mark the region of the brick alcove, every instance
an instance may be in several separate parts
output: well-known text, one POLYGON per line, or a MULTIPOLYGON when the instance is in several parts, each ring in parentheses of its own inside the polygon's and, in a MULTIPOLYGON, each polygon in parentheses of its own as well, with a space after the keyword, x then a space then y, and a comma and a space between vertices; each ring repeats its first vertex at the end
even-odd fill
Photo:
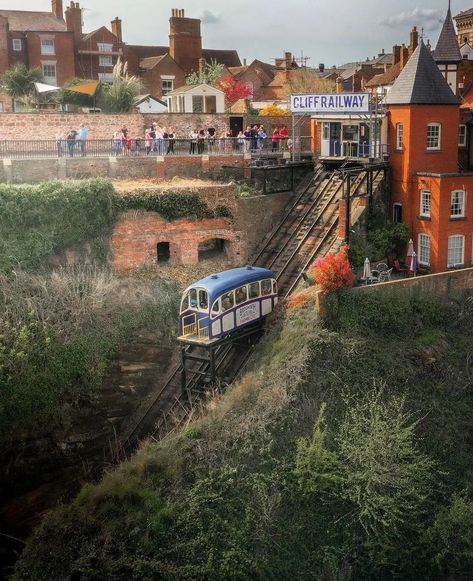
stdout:
POLYGON ((199 262, 199 253, 201 259, 220 258, 224 256, 234 264, 244 263, 247 259, 242 239, 242 233, 235 229, 234 224, 228 218, 219 218, 199 220, 191 220, 183 219, 168 223, 155 212, 129 211, 123 214, 115 227, 112 237, 113 265, 118 269, 131 269, 154 264, 195 264, 199 262))

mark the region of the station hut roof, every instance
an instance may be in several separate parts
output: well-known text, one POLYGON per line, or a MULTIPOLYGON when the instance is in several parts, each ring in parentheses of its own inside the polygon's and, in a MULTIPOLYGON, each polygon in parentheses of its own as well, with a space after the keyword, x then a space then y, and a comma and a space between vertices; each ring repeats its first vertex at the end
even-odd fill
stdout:
POLYGON ((459 100, 454 94, 438 67, 431 54, 422 41, 421 41, 397 79, 386 97, 386 104, 390 105, 419 104, 444 104, 446 105, 453 104, 459 105, 459 100))

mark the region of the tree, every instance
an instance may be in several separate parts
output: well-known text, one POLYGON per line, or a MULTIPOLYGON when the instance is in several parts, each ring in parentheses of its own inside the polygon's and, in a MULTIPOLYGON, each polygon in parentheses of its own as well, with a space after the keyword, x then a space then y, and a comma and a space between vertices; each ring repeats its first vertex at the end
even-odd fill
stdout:
POLYGON ((283 108, 274 103, 269 105, 260 110, 259 114, 262 116, 288 116, 291 114, 290 113, 287 109, 283 109, 283 108))
POLYGON ((225 100, 227 107, 229 107, 241 99, 247 99, 252 97, 253 90, 251 86, 238 80, 233 75, 228 75, 216 83, 216 87, 223 91, 225 95, 225 100))
POLYGON ((103 86, 103 106, 106 111, 117 113, 124 113, 132 111, 137 97, 144 91, 141 80, 135 76, 129 76, 127 63, 118 59, 113 71, 113 80, 112 84, 103 86))
POLYGON ((283 86, 283 95, 288 99, 291 94, 316 93, 333 93, 336 89, 336 82, 332 80, 320 78, 318 72, 313 69, 304 68, 299 70, 291 71, 288 81, 283 86))
POLYGON ((206 63, 206 64, 202 71, 194 72, 186 77, 186 84, 190 85, 209 84, 215 86, 216 82, 223 76, 225 69, 225 65, 217 62, 216 60, 212 59, 210 63, 206 63))
POLYGON ((39 82, 43 80, 43 74, 40 68, 35 68, 29 69, 23 64, 18 64, 6 71, 0 81, 2 91, 14 100, 22 100, 26 102, 31 102, 34 89, 34 83, 39 82))

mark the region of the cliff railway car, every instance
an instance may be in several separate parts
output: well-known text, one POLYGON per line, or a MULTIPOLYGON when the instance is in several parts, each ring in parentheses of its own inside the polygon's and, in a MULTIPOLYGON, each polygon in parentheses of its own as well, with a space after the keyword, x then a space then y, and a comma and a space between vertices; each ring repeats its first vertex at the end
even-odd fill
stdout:
POLYGON ((248 266, 241 268, 236 268, 209 276, 191 285, 184 291, 181 303, 179 321, 179 338, 180 342, 209 345, 221 339, 238 333, 245 328, 262 322, 267 315, 273 311, 278 301, 276 277, 273 272, 264 268, 248 266))

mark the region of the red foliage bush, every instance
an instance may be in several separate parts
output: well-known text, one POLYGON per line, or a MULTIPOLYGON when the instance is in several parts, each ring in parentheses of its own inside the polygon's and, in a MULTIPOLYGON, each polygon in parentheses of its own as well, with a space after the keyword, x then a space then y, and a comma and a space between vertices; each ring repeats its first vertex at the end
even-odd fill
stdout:
POLYGON ((348 246, 344 246, 338 254, 329 254, 322 258, 316 260, 309 270, 314 279, 316 284, 324 294, 330 294, 344 288, 353 286, 355 280, 355 276, 352 270, 348 257, 348 246))
POLYGON ((229 106, 241 99, 246 99, 252 96, 252 88, 249 84, 241 82, 231 75, 227 75, 216 83, 217 87, 225 93, 225 103, 229 106))

